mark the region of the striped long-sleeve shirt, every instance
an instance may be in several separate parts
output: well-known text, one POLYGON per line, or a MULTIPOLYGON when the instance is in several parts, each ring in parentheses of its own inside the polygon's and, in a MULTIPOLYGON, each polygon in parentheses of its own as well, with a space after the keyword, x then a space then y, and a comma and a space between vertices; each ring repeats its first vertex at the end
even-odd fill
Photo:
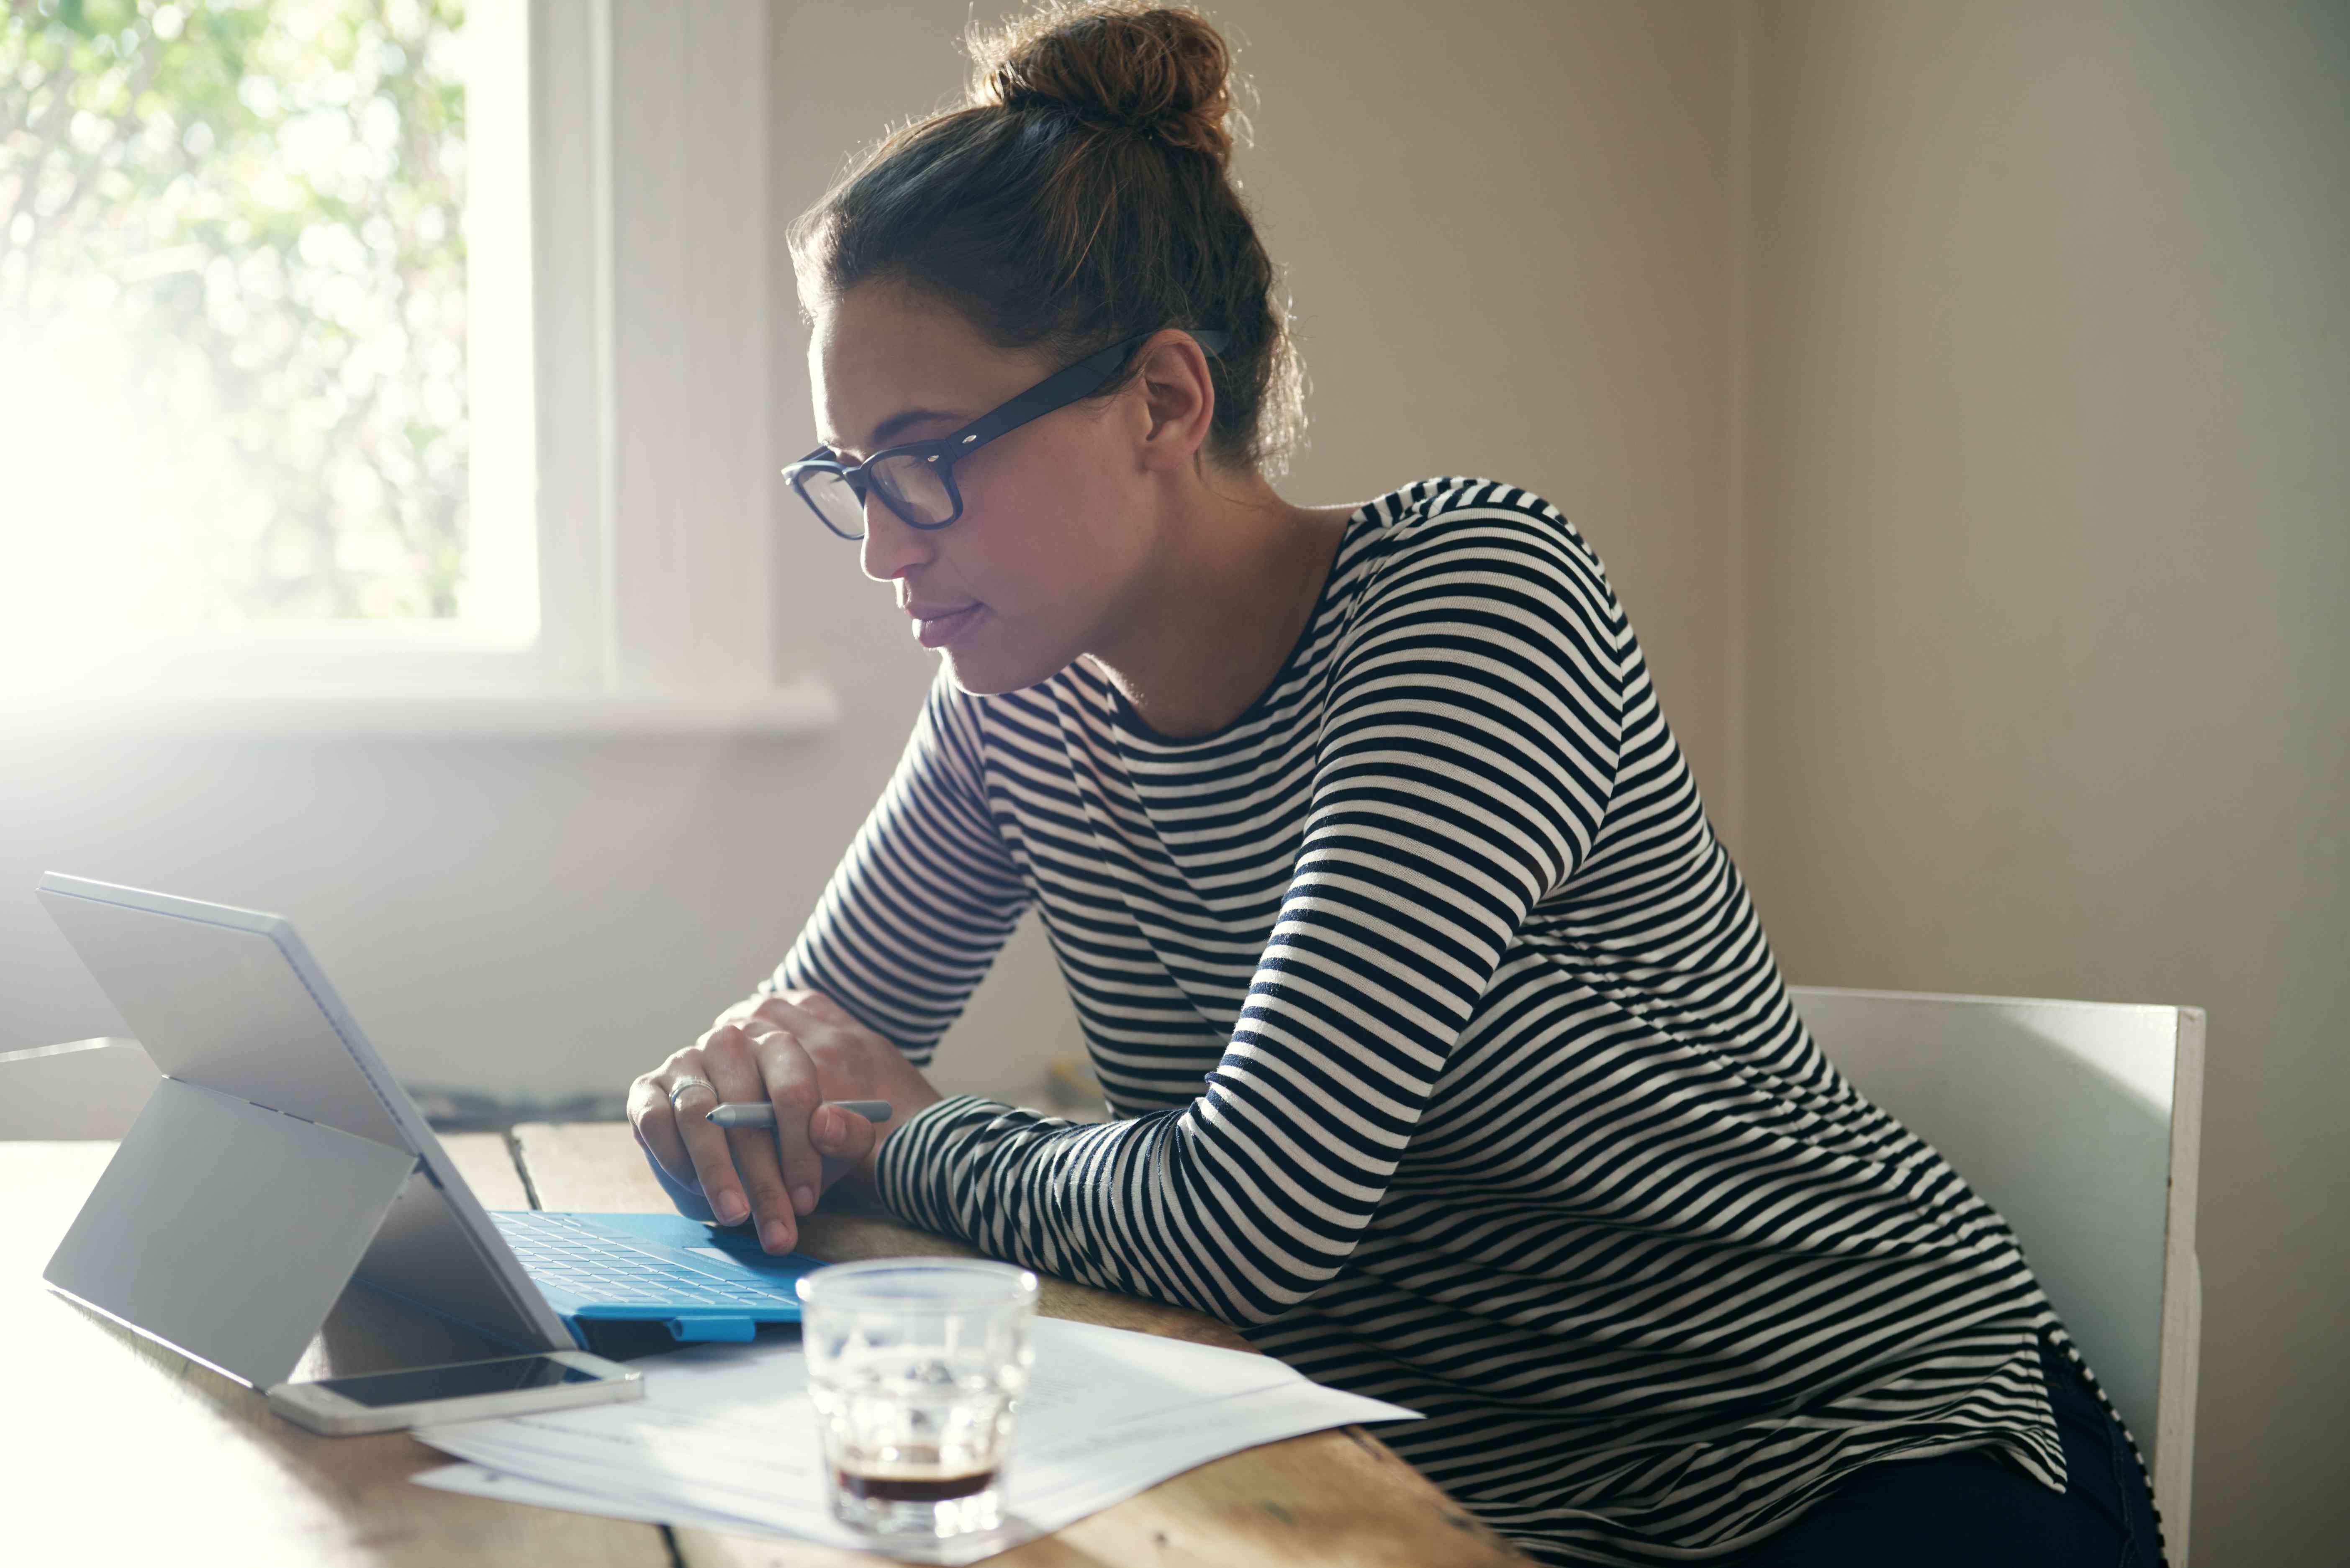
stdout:
POLYGON ((1167 739, 1081 661, 1028 690, 974 697, 941 674, 894 775, 769 985, 821 989, 921 1064, 1032 905, 1056 954, 1114 1120, 1087 1126, 962 1096, 913 1116, 885 1145, 877 1169, 884 1199, 907 1219, 1056 1275, 1208 1311, 1317 1379, 1424 1411, 1380 1435, 1503 1533, 1544 1560, 1645 1563, 1717 1555, 1758 1540, 1865 1462, 1984 1447, 2059 1490, 2064 1467, 2037 1360, 2039 1336, 2064 1337, 2006 1226, 1931 1148, 1859 1096, 1823 1056, 1793 1008, 1740 876, 1712 831, 1605 567, 1571 524, 1537 495, 1482 479, 1432 478, 1382 496, 1351 516, 1315 612, 1271 686, 1233 722, 1203 738, 1167 739))

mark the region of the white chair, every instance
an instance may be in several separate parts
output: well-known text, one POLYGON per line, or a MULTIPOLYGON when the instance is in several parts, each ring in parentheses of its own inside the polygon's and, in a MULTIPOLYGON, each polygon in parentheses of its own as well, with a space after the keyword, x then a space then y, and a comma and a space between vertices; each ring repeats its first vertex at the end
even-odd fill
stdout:
POLYGON ((2171 1563, 2185 1568, 2188 1548, 2201 1293, 2194 1241, 2205 1013, 2194 1008, 1789 987, 1791 997, 1824 1053, 1861 1092, 1936 1147, 2012 1226, 2038 1278, 2148 1460, 2171 1563))

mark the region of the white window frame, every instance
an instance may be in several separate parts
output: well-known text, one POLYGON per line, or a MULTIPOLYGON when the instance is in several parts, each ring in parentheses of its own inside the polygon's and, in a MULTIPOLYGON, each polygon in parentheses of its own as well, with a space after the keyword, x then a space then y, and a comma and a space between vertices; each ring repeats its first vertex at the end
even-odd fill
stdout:
POLYGON ((767 7, 763 0, 531 0, 541 645, 546 680, 570 690, 733 691, 774 681, 767 605, 775 461, 768 447, 771 365, 767 130, 767 7))
POLYGON ((471 309, 514 311, 529 294, 526 369, 507 364, 508 387, 528 375, 527 396, 497 393, 497 369, 484 354, 475 381, 477 452, 522 440, 535 448, 536 479, 517 463, 493 470, 474 490, 476 504, 533 506, 535 526, 478 563, 490 572, 536 574, 536 625, 348 625, 159 642, 121 663, 137 685, 105 701, 64 694, 78 714, 168 712, 169 728, 213 722, 385 728, 525 729, 816 729, 837 716, 832 691, 815 671, 781 670, 769 586, 775 581, 769 210, 767 4, 761 0, 515 0, 476 6, 467 46, 489 69, 527 69, 528 168, 500 167, 496 143, 484 146, 483 179, 528 187, 528 270, 470 279, 471 309))

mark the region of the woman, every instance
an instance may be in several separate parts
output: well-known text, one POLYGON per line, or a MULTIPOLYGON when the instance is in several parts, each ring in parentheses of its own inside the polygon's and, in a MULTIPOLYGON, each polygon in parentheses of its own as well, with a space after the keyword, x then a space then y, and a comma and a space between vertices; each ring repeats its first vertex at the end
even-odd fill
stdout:
POLYGON ((970 104, 897 132, 794 230, 822 448, 787 472, 815 520, 850 538, 943 663, 896 773, 774 977, 633 1087, 631 1119, 679 1202, 790 1248, 834 1156, 904 1218, 1059 1275, 1210 1311, 1315 1378, 1423 1411, 1380 1435, 1504 1535, 1545 1562, 2155 1562, 2144 1475, 2002 1223, 1930 1149, 1852 1091, 1807 1037, 1730 858, 1712 833, 1599 558, 1541 497, 1485 479, 1427 478, 1353 507, 1293 506, 1264 478, 1297 426, 1297 378, 1268 259, 1227 175, 1225 47, 1190 12, 1091 5, 978 38, 970 104), (1050 934, 1115 1120, 1089 1127, 931 1087, 920 1070, 1024 909, 1050 934), (778 1134, 720 1133, 702 1118, 719 1100, 773 1099, 778 1134), (882 1130, 817 1105, 843 1097, 889 1101, 882 1130))

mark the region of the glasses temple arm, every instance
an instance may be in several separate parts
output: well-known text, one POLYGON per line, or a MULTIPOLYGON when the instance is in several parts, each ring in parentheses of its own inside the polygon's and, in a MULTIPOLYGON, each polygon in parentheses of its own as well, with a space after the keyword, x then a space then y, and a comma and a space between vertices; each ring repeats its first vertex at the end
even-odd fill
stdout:
MULTIPOLYGON (((1111 376, 1128 357, 1153 334, 1146 333, 1110 346, 1063 369, 948 438, 956 452, 981 445, 1087 394, 1111 376)), ((1191 334, 1207 355, 1217 355, 1229 343, 1229 334, 1217 330, 1201 330, 1191 334)))

